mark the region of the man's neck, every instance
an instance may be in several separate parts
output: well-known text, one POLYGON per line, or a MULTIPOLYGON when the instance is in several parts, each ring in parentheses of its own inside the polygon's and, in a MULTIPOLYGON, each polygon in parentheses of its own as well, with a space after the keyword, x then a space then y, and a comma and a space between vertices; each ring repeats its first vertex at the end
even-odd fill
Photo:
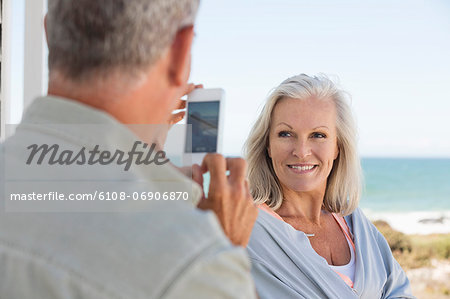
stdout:
POLYGON ((50 95, 67 98, 104 111, 112 116, 124 124, 135 124, 164 123, 166 116, 171 110, 171 106, 167 97, 170 96, 170 89, 165 86, 161 80, 153 79, 153 73, 150 71, 147 75, 137 79, 131 80, 117 76, 112 76, 107 79, 76 82, 66 78, 56 72, 52 72, 49 80, 48 93, 50 95), (167 108, 163 111, 163 107, 167 108))

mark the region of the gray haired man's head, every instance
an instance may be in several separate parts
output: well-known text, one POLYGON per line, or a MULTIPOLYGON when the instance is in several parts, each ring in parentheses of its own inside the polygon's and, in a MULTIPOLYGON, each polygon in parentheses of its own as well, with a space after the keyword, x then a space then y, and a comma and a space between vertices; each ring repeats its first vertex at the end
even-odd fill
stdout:
POLYGON ((92 75, 105 77, 112 72, 118 72, 129 75, 136 75, 150 67, 171 43, 178 30, 186 26, 193 24, 200 0, 48 0, 47 31, 49 50, 49 66, 50 72, 56 70, 72 80, 79 81, 88 80, 92 75))

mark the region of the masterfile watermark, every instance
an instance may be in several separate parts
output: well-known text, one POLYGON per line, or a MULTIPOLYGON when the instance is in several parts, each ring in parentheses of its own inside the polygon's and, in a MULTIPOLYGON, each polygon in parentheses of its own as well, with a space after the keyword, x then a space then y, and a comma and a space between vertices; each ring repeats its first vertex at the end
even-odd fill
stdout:
POLYGON ((28 193, 11 193, 9 199, 11 201, 93 201, 97 200, 102 201, 120 201, 131 200, 138 201, 136 200, 147 201, 168 201, 189 200, 189 193, 180 191, 167 191, 163 192, 157 191, 129 192, 123 191, 100 191, 96 190, 91 193, 64 193, 55 191, 51 191, 43 193, 34 192, 28 193))
POLYGON ((196 186, 177 169, 185 163, 184 154, 185 132, 190 129, 188 125, 174 125, 164 141, 160 133, 167 129, 167 125, 129 125, 123 126, 99 124, 22 124, 18 126, 8 125, 5 129, 18 133, 5 141, 0 149, 0 190, 5 200, 0 204, 0 211, 11 212, 54 212, 58 213, 135 212, 152 212, 155 205, 171 205, 181 201, 197 200, 199 195, 196 186))
POLYGON ((153 163, 156 165, 162 165, 170 162, 166 157, 166 153, 162 150, 156 150, 157 145, 154 143, 149 145, 140 141, 135 141, 130 151, 126 152, 118 149, 113 152, 106 150, 100 150, 100 145, 95 145, 90 151, 83 147, 78 152, 68 149, 60 151, 60 147, 57 143, 52 145, 46 144, 32 144, 27 147, 30 152, 26 164, 31 165, 37 156, 35 163, 40 166, 44 161, 49 165, 70 165, 74 164, 81 165, 107 165, 115 163, 118 165, 125 165, 123 170, 128 171, 133 163, 137 165, 148 165, 153 163), (137 149, 141 144, 142 150, 137 149))

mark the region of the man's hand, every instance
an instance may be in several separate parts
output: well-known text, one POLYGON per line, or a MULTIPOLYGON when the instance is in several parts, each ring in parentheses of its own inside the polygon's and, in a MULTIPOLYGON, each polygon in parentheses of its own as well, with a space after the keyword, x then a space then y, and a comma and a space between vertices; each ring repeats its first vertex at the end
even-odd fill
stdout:
POLYGON ((171 165, 183 174, 194 181, 199 184, 202 189, 202 199, 204 198, 203 185, 203 173, 201 169, 201 166, 197 164, 193 164, 192 166, 187 166, 179 167, 175 165, 171 165))
MULTIPOLYGON (((172 113, 168 120, 169 128, 183 119, 186 112, 185 110, 177 113, 172 113)), ((184 91, 182 96, 186 96, 187 95, 195 89, 202 88, 203 88, 203 84, 198 84, 188 83, 184 91)), ((176 104, 174 111, 184 109, 186 108, 186 100, 179 99, 176 104)))
POLYGON ((201 168, 201 173, 210 172, 210 183, 209 187, 208 198, 204 198, 199 202, 198 207, 204 210, 212 210, 216 215, 225 233, 232 243, 236 245, 245 247, 249 241, 253 226, 258 214, 258 210, 253 203, 252 195, 250 195, 248 183, 246 180, 246 161, 240 158, 225 158, 219 154, 207 154, 204 159, 201 168), (228 169, 229 175, 225 176, 228 169))
POLYGON ((164 147, 168 132, 173 125, 181 121, 184 117, 186 113, 185 109, 186 107, 186 100, 182 100, 181 97, 186 96, 195 89, 199 88, 203 88, 203 84, 198 84, 188 83, 185 88, 182 95, 180 95, 180 99, 178 99, 176 103, 173 111, 168 118, 165 124, 161 124, 157 126, 156 131, 152 133, 154 135, 153 140, 157 145, 157 150, 162 150, 164 147), (182 110, 184 111, 175 112, 178 110, 182 110))

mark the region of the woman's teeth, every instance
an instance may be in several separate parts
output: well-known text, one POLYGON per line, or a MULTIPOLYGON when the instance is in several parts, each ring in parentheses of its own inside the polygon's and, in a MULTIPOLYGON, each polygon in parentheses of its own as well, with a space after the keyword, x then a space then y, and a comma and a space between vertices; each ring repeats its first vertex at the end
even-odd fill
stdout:
POLYGON ((314 168, 315 166, 316 165, 302 166, 288 165, 288 167, 295 169, 297 169, 303 171, 310 170, 314 168))

